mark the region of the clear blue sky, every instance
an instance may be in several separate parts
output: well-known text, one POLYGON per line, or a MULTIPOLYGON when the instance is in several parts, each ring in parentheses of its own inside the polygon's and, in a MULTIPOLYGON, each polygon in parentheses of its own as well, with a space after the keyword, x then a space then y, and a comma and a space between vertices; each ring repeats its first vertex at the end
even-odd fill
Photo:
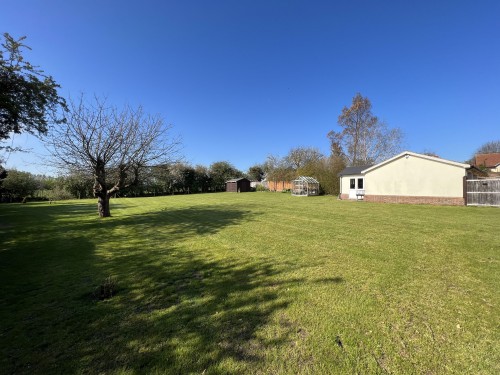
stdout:
MULTIPOLYGON (((466 0, 434 1, 216 1, 95 1, 39 0, 3 1, 0 12, 0 30, 16 37, 26 35, 32 51, 27 54, 28 60, 40 66, 61 84, 63 96, 77 96, 81 93, 105 95, 115 105, 142 104, 148 112, 161 114, 183 139, 185 157, 190 163, 207 165, 225 159, 244 171, 254 163, 263 162, 268 154, 285 155, 292 146, 312 146, 328 154, 327 132, 337 127, 337 118, 343 106, 349 105, 357 91, 371 99, 374 114, 405 133, 405 148, 416 152, 433 151, 442 157, 459 161, 467 159, 484 142, 500 138, 500 1, 466 0)), ((35 145, 35 154, 10 155, 7 167, 43 173, 45 168, 38 163, 40 148, 35 145)), ((17 145, 33 144, 26 135, 15 138, 17 145)))

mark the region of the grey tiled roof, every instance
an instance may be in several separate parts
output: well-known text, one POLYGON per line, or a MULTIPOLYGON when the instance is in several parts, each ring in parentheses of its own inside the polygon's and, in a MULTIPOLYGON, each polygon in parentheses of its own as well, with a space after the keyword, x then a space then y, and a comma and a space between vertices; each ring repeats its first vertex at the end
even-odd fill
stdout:
POLYGON ((362 171, 372 166, 373 165, 365 165, 363 166, 357 166, 347 167, 338 174, 338 176, 353 175, 357 175, 361 174, 362 171))

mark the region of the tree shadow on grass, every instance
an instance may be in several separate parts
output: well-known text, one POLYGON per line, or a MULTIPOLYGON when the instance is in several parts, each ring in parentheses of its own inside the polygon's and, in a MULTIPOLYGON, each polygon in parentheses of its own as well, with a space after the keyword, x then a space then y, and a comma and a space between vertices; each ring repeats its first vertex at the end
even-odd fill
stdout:
POLYGON ((342 277, 337 276, 335 277, 326 277, 315 280, 314 281, 315 283, 328 284, 337 284, 345 282, 345 279, 342 277))
POLYGON ((10 242, 8 248, 0 253, 0 283, 2 287, 0 298, 0 361, 1 373, 47 373, 54 372, 60 353, 75 343, 66 341, 78 328, 78 317, 82 317, 89 310, 88 306, 75 302, 75 296, 80 295, 92 287, 92 276, 94 272, 94 244, 83 236, 71 238, 71 247, 55 236, 45 234, 39 236, 39 241, 34 241, 32 237, 22 236, 10 242))
MULTIPOLYGON (((116 220, 106 224, 114 226, 118 235, 130 248, 118 252, 113 260, 100 264, 101 269, 116 275, 118 284, 122 289, 115 299, 97 304, 96 308, 105 314, 91 326, 93 335, 87 338, 81 357, 86 359, 79 366, 105 372, 128 370, 135 372, 188 373, 195 372, 240 373, 257 365, 265 348, 286 343, 292 329, 286 326, 279 336, 267 337, 263 332, 277 310, 285 309, 289 302, 277 293, 288 285, 275 281, 280 271, 271 264, 263 261, 216 257, 218 242, 204 243, 197 248, 187 249, 179 244, 192 238, 209 237, 227 226, 238 225, 252 219, 252 212, 240 210, 206 206, 183 209, 170 209, 116 220), (112 343, 107 351, 95 350, 103 336, 112 343), (149 242, 156 245, 152 248, 140 248, 142 236, 146 236, 149 242)), ((299 280, 289 280, 288 286, 299 280)))
POLYGON ((72 373, 76 372, 105 373, 128 371, 135 373, 203 373, 237 373, 248 372, 262 365, 262 353, 268 348, 286 344, 294 333, 294 326, 287 323, 271 335, 266 328, 289 302, 280 291, 302 280, 279 281, 279 268, 265 261, 237 259, 217 256, 216 242, 204 242, 195 249, 186 248, 184 242, 200 236, 208 238, 228 226, 239 225, 252 218, 252 213, 242 210, 202 206, 193 208, 167 210, 103 221, 80 221, 78 216, 56 227, 53 223, 68 212, 61 209, 41 224, 45 231, 42 235, 16 238, 11 249, 0 254, 3 271, 1 282, 7 286, 1 299, 0 315, 4 324, 0 337, 0 349, 5 359, 2 364, 7 373, 72 373), (97 301, 91 297, 93 289, 110 274, 116 278, 118 293, 109 300, 97 301))
POLYGON ((91 368, 100 372, 112 372, 120 370, 149 371, 155 370, 164 373, 185 373, 209 371, 229 373, 239 373, 258 365, 263 351, 272 346, 284 344, 292 332, 286 329, 280 336, 268 337, 261 332, 270 321, 274 313, 286 307, 289 301, 278 296, 275 283, 270 282, 278 273, 270 264, 255 262, 209 262, 191 258, 176 263, 156 265, 157 261, 145 265, 144 272, 148 279, 147 283, 139 283, 142 277, 121 275, 117 284, 127 286, 137 284, 112 300, 98 303, 96 307, 102 314, 99 319, 91 322, 91 333, 80 348, 82 352, 79 356, 83 360, 77 365, 81 369, 91 368), (98 349, 103 340, 110 344, 105 351, 98 349))
POLYGON ((132 226, 143 229, 148 228, 156 229, 160 228, 165 231, 170 231, 170 235, 174 235, 175 237, 191 235, 213 234, 228 226, 238 225, 253 219, 256 214, 255 212, 239 209, 221 208, 217 206, 196 206, 198 207, 179 208, 163 209, 158 211, 119 218, 113 218, 105 223, 110 226, 132 226))

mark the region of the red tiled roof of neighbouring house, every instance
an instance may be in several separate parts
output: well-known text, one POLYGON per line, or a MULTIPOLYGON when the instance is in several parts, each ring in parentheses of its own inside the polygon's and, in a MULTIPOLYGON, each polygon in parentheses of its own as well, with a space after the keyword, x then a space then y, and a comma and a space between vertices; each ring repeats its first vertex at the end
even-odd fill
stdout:
POLYGON ((475 163, 473 163, 477 166, 484 166, 489 168, 494 167, 500 164, 500 153, 488 153, 486 154, 476 154, 475 157, 475 163))

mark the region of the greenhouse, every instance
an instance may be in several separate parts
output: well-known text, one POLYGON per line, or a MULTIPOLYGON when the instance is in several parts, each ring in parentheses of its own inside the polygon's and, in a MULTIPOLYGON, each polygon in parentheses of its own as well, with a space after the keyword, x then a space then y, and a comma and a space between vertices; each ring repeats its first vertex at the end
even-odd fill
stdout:
POLYGON ((319 182, 315 179, 311 177, 301 176, 292 182, 292 196, 312 196, 319 195, 319 182))

